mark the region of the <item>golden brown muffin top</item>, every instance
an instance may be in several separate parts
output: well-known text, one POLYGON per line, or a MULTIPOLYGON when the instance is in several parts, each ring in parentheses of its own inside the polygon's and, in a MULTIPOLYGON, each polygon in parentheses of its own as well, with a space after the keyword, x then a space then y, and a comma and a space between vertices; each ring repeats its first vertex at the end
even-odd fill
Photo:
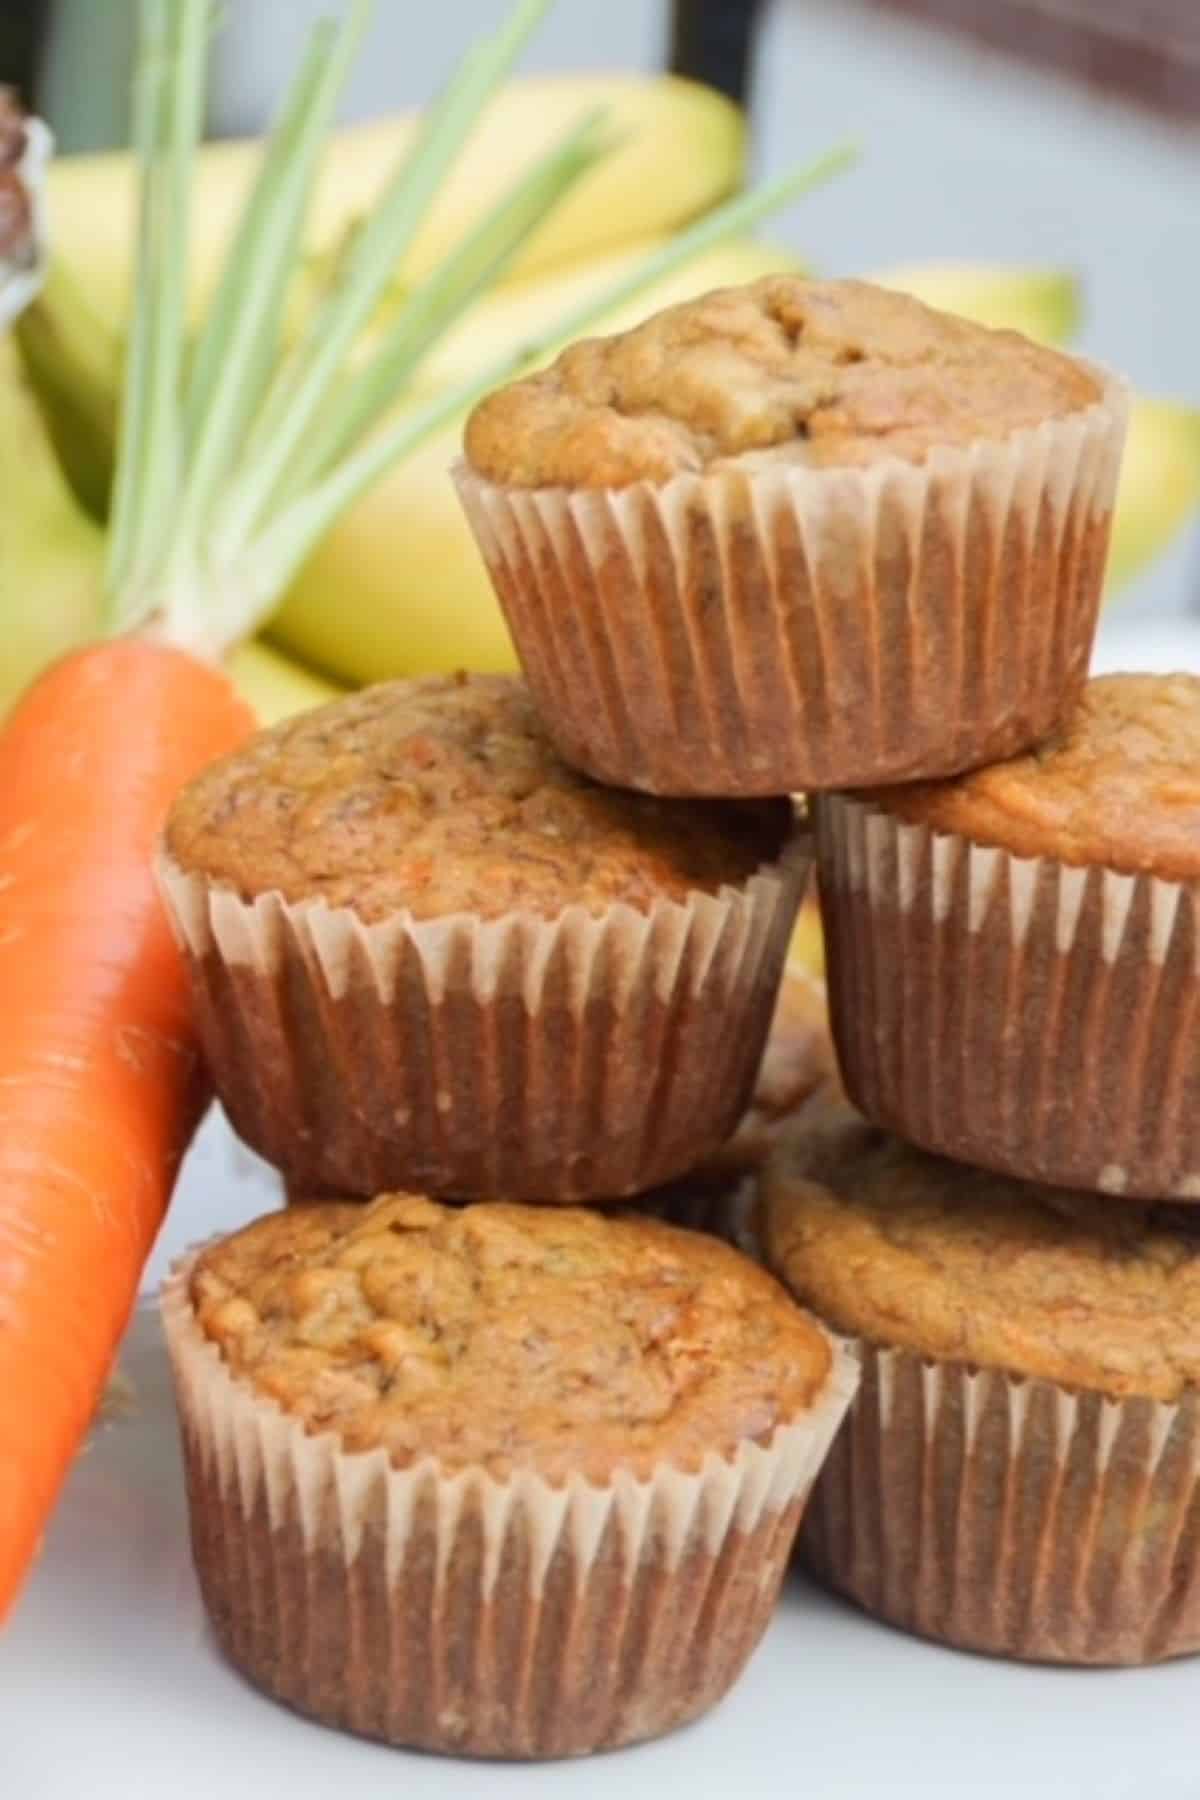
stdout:
POLYGON ((527 688, 516 676, 428 676, 381 684, 281 723, 208 768, 184 790, 171 811, 166 838, 168 852, 180 866, 249 897, 276 890, 290 901, 321 899, 373 921, 406 909, 419 920, 466 911, 489 919, 522 908, 549 917, 576 903, 598 913, 618 901, 645 912, 658 902, 745 882, 761 864, 777 858, 793 825, 787 800, 683 802, 615 790, 595 784, 559 762, 541 728, 527 688))
POLYGON ((1171 1401, 1200 1380, 1200 1222, 1184 1207, 1132 1202, 1023 1183, 928 1155, 867 1124, 847 1106, 816 1107, 780 1143, 764 1175, 759 1223, 769 1262, 801 1300, 837 1329, 875 1343, 1119 1396, 1137 1395, 1171 1401))
POLYGON ((1123 673, 1095 677, 1087 684, 1077 711, 1056 735, 1032 753, 951 780, 873 791, 864 797, 902 819, 1000 848, 1020 857, 1051 857, 1076 866, 1097 864, 1125 873, 1149 872, 1165 879, 1190 880, 1200 876, 1200 676, 1123 673))
POLYGON ((397 1468, 429 1455, 447 1468, 482 1465, 499 1477, 528 1467, 555 1481, 578 1472, 603 1482, 616 1467, 697 1466, 708 1451, 729 1454, 744 1440, 763 1442, 817 1400, 832 1366, 828 1341, 769 1275, 719 1242, 642 1218, 490 1202, 456 1209, 405 1193, 369 1203, 319 1203, 268 1216, 201 1253, 190 1279, 190 1295, 200 1326, 233 1371, 314 1432, 333 1430, 349 1451, 383 1447, 397 1468))
POLYGON ((997 331, 929 308, 913 298, 859 281, 811 281, 798 276, 775 275, 674 306, 619 335, 576 342, 549 367, 497 391, 479 404, 467 422, 464 451, 471 468, 494 481, 517 486, 621 487, 642 479, 660 483, 681 472, 788 463, 821 467, 860 466, 893 456, 920 464, 935 447, 1005 439, 1013 432, 1087 407, 1101 398, 1101 384, 1086 366, 1008 331, 997 331))

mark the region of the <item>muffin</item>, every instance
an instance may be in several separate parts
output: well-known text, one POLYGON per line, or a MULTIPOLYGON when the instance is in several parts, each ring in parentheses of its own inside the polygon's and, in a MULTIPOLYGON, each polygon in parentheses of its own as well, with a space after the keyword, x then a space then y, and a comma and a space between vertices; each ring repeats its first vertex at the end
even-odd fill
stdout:
POLYGON ((1148 1198, 1200 1199, 1200 981, 1197 974, 1197 903, 1200 898, 1200 677, 1122 674, 1092 679, 1069 723, 1033 754, 950 782, 823 798, 815 811, 833 1026, 848 1093, 869 1118, 930 1149, 1029 1179, 1148 1198))
POLYGON ((433 677, 380 685, 273 728, 203 773, 181 796, 167 821, 161 880, 192 976, 202 1043, 234 1128, 296 1187, 366 1196, 399 1185, 462 1197, 505 1194, 543 1200, 620 1197, 671 1178, 724 1141, 744 1111, 758 1065, 809 860, 808 841, 789 801, 687 805, 605 790, 573 773, 553 755, 524 684, 514 677, 433 677))
POLYGON ((179 1399, 196 1569, 219 1644, 237 1667, 272 1695, 326 1723, 403 1746, 478 1756, 556 1758, 662 1734, 714 1705, 738 1676, 770 1617, 807 1491, 858 1378, 852 1360, 761 1270, 718 1242, 655 1222, 577 1210, 494 1203, 455 1209, 398 1193, 368 1204, 326 1203, 274 1214, 187 1260, 166 1288, 163 1309, 179 1399))
POLYGON ((1079 361, 865 283, 776 276, 678 305, 617 336, 574 344, 553 365, 487 397, 468 419, 458 487, 546 724, 563 758, 604 781, 671 794, 752 795, 898 781, 949 773, 1019 752, 1046 735, 1076 700, 1085 677, 1101 588, 1126 410, 1120 385, 1079 361))
POLYGON ((848 1339, 862 1367, 862 1385, 813 1493, 800 1538, 800 1557, 821 1580, 893 1625, 967 1649, 1030 1660, 1087 1664, 1143 1664, 1200 1650, 1200 1443, 1196 1384, 1200 1374, 1200 1238, 1191 1209, 1115 1202, 1105 1197, 1027 1184, 934 1158, 834 1107, 781 1142, 765 1176, 761 1222, 768 1258, 797 1298, 848 1339))

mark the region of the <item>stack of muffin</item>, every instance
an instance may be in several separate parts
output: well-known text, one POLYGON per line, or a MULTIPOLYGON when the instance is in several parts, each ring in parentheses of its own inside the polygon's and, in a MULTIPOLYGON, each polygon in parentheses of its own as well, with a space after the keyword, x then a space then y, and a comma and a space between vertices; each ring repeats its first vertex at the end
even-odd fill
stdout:
POLYGON ((222 1644, 256 1681, 316 1717, 396 1742, 480 1754, 561 1755, 648 1737, 704 1710, 734 1679, 767 1622, 810 1485, 824 1462, 801 1542, 812 1567, 884 1617, 967 1644, 1036 1656, 1126 1660, 1194 1647, 1200 1620, 1180 1559, 1191 1525, 1191 1369, 1169 1321, 1186 1316, 1187 1242, 1145 1209, 1006 1182, 922 1155, 842 1112, 804 1115, 768 1160, 759 1221, 764 1252, 795 1296, 734 1248, 613 1204, 713 1165, 750 1099, 810 858, 809 828, 787 795, 810 794, 832 973, 833 1021, 847 1090, 872 1119, 918 1143, 1023 1177, 1167 1196, 1196 1189, 1198 1059, 1187 1054, 1195 971, 1187 775, 1164 787, 1160 767, 1200 726, 1191 685, 1094 684, 1082 706, 1123 431, 1123 390, 1084 365, 863 285, 775 279, 665 312, 624 337, 582 344, 476 410, 457 479, 528 677, 397 681, 276 729, 206 773, 178 801, 163 844, 161 883, 192 973, 207 1055, 234 1125, 283 1172, 295 1205, 189 1260, 164 1300, 183 1418, 197 1567, 222 1644))
POLYGON ((1200 1649, 1200 1474, 1195 1385, 1200 1376, 1200 1237, 1183 1202, 1200 1198, 1200 679, 1127 675, 1086 682, 1125 419, 1121 386, 1076 361, 941 317, 864 286, 774 281, 681 308, 616 342, 575 346, 552 370, 491 399, 472 420, 460 485, 542 711, 561 754, 599 777, 672 793, 749 795, 785 788, 810 794, 836 1045, 849 1107, 811 1111, 767 1161, 756 1224, 763 1255, 799 1299, 852 1346, 864 1378, 805 1515, 800 1550, 816 1575, 891 1623, 976 1650, 1048 1660, 1128 1664, 1200 1649))
POLYGON ((609 791, 571 772, 553 753, 520 680, 467 676, 389 683, 272 731, 211 768, 180 796, 167 826, 159 876, 192 973, 201 1028, 216 1086, 238 1131, 284 1173, 292 1206, 192 1259, 170 1283, 164 1306, 181 1403, 197 1571, 221 1644, 257 1682, 314 1717, 401 1744, 484 1755, 559 1756, 646 1737, 702 1712, 731 1685, 769 1619, 806 1496, 857 1378, 851 1357, 756 1265, 717 1241, 647 1217, 617 1218, 554 1202, 620 1200, 683 1174, 733 1133, 753 1085, 811 853, 789 801, 687 803, 609 791))

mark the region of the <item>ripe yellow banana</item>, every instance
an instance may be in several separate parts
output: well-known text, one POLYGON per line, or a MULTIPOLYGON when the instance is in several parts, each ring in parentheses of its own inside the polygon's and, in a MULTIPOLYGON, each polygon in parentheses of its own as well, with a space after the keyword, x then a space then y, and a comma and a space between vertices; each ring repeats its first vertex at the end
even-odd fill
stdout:
MULTIPOLYGON (((629 75, 534 76, 513 81, 498 94, 437 197, 396 278, 407 283, 424 276, 524 167, 573 121, 593 108, 603 109, 617 142, 611 154, 583 179, 526 247, 512 273, 529 275, 638 237, 670 232, 738 187, 744 173, 745 125, 739 109, 711 89, 674 77, 629 75)), ((59 158, 48 172, 50 241, 85 288, 96 313, 118 328, 127 316, 136 220, 134 165, 126 152, 59 158)), ((358 218, 369 210, 398 157, 415 140, 420 114, 408 113, 346 128, 337 133, 326 156, 307 227, 310 282, 318 284, 358 218)), ((189 273, 189 305, 193 319, 203 311, 261 154, 260 140, 209 143, 199 152, 189 273)))
MULTIPOLYGON (((0 645, 0 716, 44 666, 95 632, 100 614, 104 560, 103 531, 79 506, 69 490, 55 458, 38 407, 24 375, 11 334, 0 334, 0 466, 4 471, 3 512, 0 521, 0 614, 4 627, 0 645)), ((255 643, 235 653, 230 665, 236 684, 266 723, 336 695, 339 690, 267 646, 255 643)))
POLYGON ((1013 329, 1035 340, 1051 344, 1067 343, 1076 333, 1082 318, 1082 298, 1078 277, 1063 270, 980 265, 917 264, 884 271, 872 277, 881 284, 908 293, 930 305, 992 327, 1013 329))

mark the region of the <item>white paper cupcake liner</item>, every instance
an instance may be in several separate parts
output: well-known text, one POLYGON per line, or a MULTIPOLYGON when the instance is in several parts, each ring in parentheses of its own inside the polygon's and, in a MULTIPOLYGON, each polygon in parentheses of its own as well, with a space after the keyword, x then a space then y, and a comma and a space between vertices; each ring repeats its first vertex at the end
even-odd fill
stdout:
POLYGON ((552 920, 519 911, 489 922, 464 915, 422 922, 405 913, 371 926, 322 902, 288 904, 275 892, 249 903, 160 857, 158 878, 192 977, 202 1041, 221 1098, 239 1134, 284 1173, 292 1190, 368 1195, 400 1187, 453 1196, 561 1200, 622 1197, 678 1175, 730 1135, 748 1100, 771 1016, 793 921, 810 869, 810 840, 798 826, 780 857, 740 887, 658 903, 644 914, 620 903, 597 915, 574 905, 552 920))
POLYGON ((1131 1196, 1200 1200, 1200 884, 1025 858, 897 819, 881 807, 844 796, 822 796, 815 811, 831 1019, 847 1092, 866 1116, 927 1149, 1031 1180, 1131 1196))
POLYGON ((819 1579, 894 1626, 960 1647, 1011 1658, 1081 1664, 1141 1664, 1200 1651, 1200 1437, 1194 1393, 1173 1404, 1140 1398, 1116 1400, 994 1370, 940 1362, 854 1340, 863 1382, 814 1488, 799 1537, 799 1558, 819 1579))
POLYGON ((460 463, 455 481, 547 728, 562 758, 608 783, 670 794, 753 795, 893 782, 945 774, 1012 755, 1045 736, 1074 703, 1085 679, 1100 596, 1128 405, 1121 385, 1103 376, 1103 398, 1092 406, 991 443, 935 450, 921 466, 895 457, 861 469, 761 465, 614 490, 523 489, 491 483, 460 463))
POLYGON ((197 1324, 188 1297, 189 1261, 165 1285, 163 1313, 181 1416, 195 1559, 204 1599, 222 1648, 252 1680, 295 1708, 336 1726, 400 1745, 485 1757, 558 1757, 613 1746, 662 1733, 713 1706, 735 1680, 769 1620, 808 1491, 857 1384, 857 1366, 838 1344, 825 1392, 803 1417, 777 1429, 768 1445, 744 1442, 729 1460, 710 1453, 697 1470, 663 1465, 642 1477, 618 1469, 607 1487, 574 1477, 557 1486, 528 1471, 500 1480, 478 1467, 449 1474, 431 1459, 394 1469, 383 1451, 347 1453, 332 1434, 306 1435, 300 1422, 232 1374, 197 1324))

